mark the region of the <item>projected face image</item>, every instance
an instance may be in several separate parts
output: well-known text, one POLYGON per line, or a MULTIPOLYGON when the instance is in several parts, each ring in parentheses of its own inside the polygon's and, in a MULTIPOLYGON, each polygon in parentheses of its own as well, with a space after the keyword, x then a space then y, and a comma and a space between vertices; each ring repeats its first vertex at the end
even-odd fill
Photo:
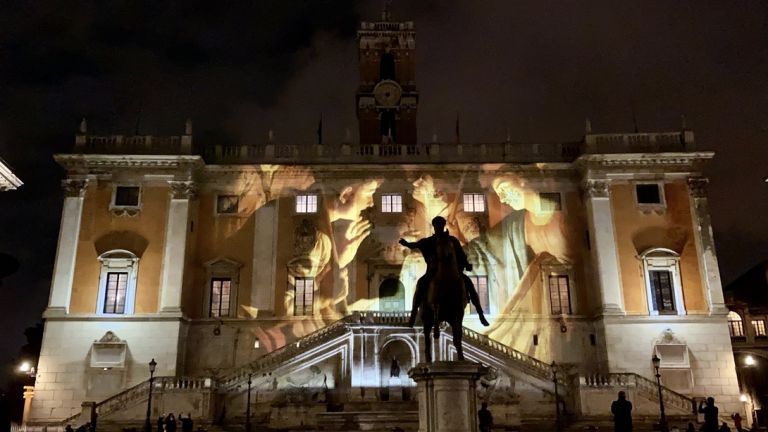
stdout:
POLYGON ((499 177, 493 181, 493 188, 501 202, 509 206, 515 210, 523 210, 526 206, 526 191, 524 181, 512 176, 499 177))
POLYGON ((381 185, 382 181, 378 179, 370 179, 350 185, 343 189, 339 195, 337 204, 334 212, 336 217, 332 217, 332 220, 344 219, 345 220, 354 220, 358 219, 363 211, 374 206, 374 195, 379 186, 381 185))

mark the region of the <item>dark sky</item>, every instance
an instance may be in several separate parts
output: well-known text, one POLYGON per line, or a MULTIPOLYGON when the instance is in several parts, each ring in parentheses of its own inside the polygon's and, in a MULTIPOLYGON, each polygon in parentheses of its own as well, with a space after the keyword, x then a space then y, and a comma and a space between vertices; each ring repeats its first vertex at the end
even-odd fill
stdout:
MULTIPOLYGON (((357 83, 355 30, 360 19, 377 19, 382 1, 281 0, 216 2, 192 0, 169 2, 131 0, 65 2, 11 0, 3 2, 0 17, 0 152, 26 184, 19 191, 0 194, 0 251, 13 253, 21 262, 21 269, 0 286, 0 363, 7 362, 24 342, 23 329, 37 321, 47 302, 62 201, 59 182, 63 172, 53 163, 52 154, 69 150, 80 117, 88 117, 90 131, 102 133, 180 134, 186 117, 193 118, 197 142, 248 143, 263 141, 271 128, 279 142, 313 142, 319 114, 323 115, 326 141, 343 138, 346 127, 356 136, 354 93, 357 83)), ((452 138, 456 113, 460 111, 462 141, 502 141, 508 132, 514 141, 572 141, 582 137, 585 118, 590 118, 595 132, 632 132, 633 106, 640 131, 679 130, 681 114, 695 133, 700 148, 718 152, 711 169, 710 200, 723 279, 727 282, 768 256, 768 184, 761 182, 768 170, 768 2, 757 0, 595 1, 394 1, 393 18, 417 22, 417 83, 421 91, 419 124, 421 140, 452 138)))

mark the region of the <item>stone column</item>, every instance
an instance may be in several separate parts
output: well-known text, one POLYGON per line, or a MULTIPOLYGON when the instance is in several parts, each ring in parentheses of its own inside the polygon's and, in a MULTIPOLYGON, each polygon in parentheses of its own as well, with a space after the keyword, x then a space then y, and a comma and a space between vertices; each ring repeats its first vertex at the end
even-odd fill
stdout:
POLYGON ((22 421, 22 425, 26 425, 29 418, 30 411, 32 400, 34 396, 34 386, 23 386, 23 397, 24 401, 22 421))
POLYGON ((601 309, 602 315, 620 315, 624 313, 619 267, 610 197, 609 184, 608 180, 596 180, 590 179, 585 182, 584 188, 585 192, 592 260, 594 264, 593 272, 600 291, 601 309))
POLYGON ((194 196, 195 186, 193 182, 187 181, 169 181, 170 187, 170 200, 166 228, 160 298, 160 312, 181 312, 182 287, 185 263, 190 200, 194 196))
POLYGON ((440 361, 431 363, 420 363, 414 368, 409 371, 409 375, 417 384, 419 407, 419 432, 477 432, 478 428, 476 386, 477 380, 482 376, 488 373, 489 369, 479 364, 465 361, 449 362, 440 361))
POLYGON ((694 238, 698 257, 702 282, 707 298, 711 314, 727 314, 728 310, 725 305, 714 242, 708 203, 707 192, 708 179, 703 177, 690 177, 688 181, 694 238))
POLYGON ((65 197, 63 204, 59 236, 52 281, 52 285, 48 307, 46 314, 64 314, 68 313, 70 302, 80 229, 83 204, 88 180, 67 179, 62 182, 65 197))

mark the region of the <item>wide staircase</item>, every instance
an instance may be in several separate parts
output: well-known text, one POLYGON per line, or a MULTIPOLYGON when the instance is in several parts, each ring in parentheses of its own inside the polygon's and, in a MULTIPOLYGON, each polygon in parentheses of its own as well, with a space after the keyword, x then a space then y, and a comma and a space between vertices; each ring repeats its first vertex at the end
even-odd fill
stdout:
MULTIPOLYGON (((350 336, 357 327, 373 325, 403 327, 407 324, 408 313, 357 312, 237 368, 222 377, 156 377, 152 385, 153 405, 160 407, 159 412, 192 412, 196 422, 195 426, 213 432, 245 432, 245 412, 230 412, 222 423, 221 408, 230 401, 244 396, 250 381, 257 377, 266 377, 300 358, 310 358, 349 341, 350 336)), ((626 391, 636 407, 635 412, 649 412, 635 415, 636 431, 650 430, 659 419, 650 413, 658 412, 658 388, 656 383, 637 374, 627 373, 581 376, 570 373, 568 365, 557 365, 559 398, 562 409, 561 431, 586 431, 591 426, 604 430, 613 429, 608 413, 611 401, 619 389, 626 391), (603 406, 598 412, 594 412, 593 406, 603 406)), ((555 404, 552 366, 470 329, 463 328, 464 355, 468 360, 480 362, 514 378, 520 401, 520 422, 497 429, 527 431, 555 430, 555 404)), ((271 428, 263 415, 252 412, 250 432, 281 430, 354 431, 391 432, 395 426, 407 432, 418 430, 418 404, 413 400, 402 400, 383 403, 375 401, 339 401, 328 399, 314 406, 294 407, 296 412, 285 411, 284 415, 312 415, 314 422, 286 429, 271 428)), ((93 405, 100 431, 142 430, 150 384, 145 381, 93 405)), ((662 392, 670 424, 676 424, 682 429, 690 421, 695 421, 692 399, 662 386, 662 392)), ((437 359, 452 359, 455 355, 450 332, 442 331, 436 347, 437 359)), ((47 426, 47 432, 62 430, 67 423, 75 426, 87 422, 90 414, 84 409, 83 413, 47 426)))

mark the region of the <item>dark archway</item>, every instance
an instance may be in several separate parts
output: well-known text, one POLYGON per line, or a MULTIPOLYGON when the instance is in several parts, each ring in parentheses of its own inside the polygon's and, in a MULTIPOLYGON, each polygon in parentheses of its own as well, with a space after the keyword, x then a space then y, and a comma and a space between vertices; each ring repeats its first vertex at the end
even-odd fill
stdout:
POLYGON ((382 54, 380 61, 380 80, 395 80, 395 58, 393 54, 389 52, 386 52, 382 54))
POLYGON ((392 278, 387 278, 379 285, 379 308, 381 311, 396 312, 400 312, 405 310, 405 289, 403 284, 398 279, 392 278))

